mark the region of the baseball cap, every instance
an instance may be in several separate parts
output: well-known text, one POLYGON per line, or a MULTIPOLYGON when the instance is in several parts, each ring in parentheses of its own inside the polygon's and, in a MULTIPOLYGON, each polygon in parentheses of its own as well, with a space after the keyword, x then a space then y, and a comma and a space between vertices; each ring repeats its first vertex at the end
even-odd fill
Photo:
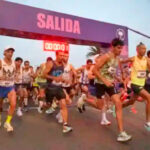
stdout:
POLYGON ((5 51, 10 50, 15 51, 15 49, 13 47, 9 46, 8 46, 3 50, 5 51))

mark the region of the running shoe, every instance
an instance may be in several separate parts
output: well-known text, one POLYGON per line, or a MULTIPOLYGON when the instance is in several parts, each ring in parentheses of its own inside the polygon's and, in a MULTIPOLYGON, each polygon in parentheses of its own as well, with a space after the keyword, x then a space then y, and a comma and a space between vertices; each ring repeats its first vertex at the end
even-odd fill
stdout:
POLYGON ((51 107, 44 112, 47 114, 52 114, 55 110, 55 109, 51 107))
POLYGON ((106 126, 111 125, 111 122, 107 120, 102 120, 101 123, 101 125, 106 126))
POLYGON ((144 126, 148 132, 149 130, 150 132, 150 124, 149 126, 147 122, 144 126))
POLYGON ((7 131, 8 132, 12 132, 13 130, 13 128, 11 124, 6 122, 4 123, 4 127, 7 131))
POLYGON ((63 126, 63 133, 67 133, 72 131, 73 129, 73 128, 69 126, 67 124, 63 126))
POLYGON ((134 115, 135 113, 136 115, 137 111, 134 106, 133 108, 132 106, 131 111, 134 115))
POLYGON ((58 123, 63 123, 63 119, 61 114, 59 112, 56 116, 56 118, 58 121, 58 123))
POLYGON ((17 111, 17 115, 20 117, 24 115, 23 114, 21 110, 22 109, 18 109, 17 111))
POLYGON ((132 139, 132 136, 127 134, 125 131, 123 132, 122 132, 118 135, 117 140, 119 142, 126 142, 132 139))
POLYGON ((82 113, 84 110, 85 112, 85 104, 84 106, 85 103, 83 97, 80 97, 77 102, 77 107, 79 112, 82 113))
POLYGON ((37 109, 40 114, 43 113, 42 109, 43 108, 39 107, 37 109))

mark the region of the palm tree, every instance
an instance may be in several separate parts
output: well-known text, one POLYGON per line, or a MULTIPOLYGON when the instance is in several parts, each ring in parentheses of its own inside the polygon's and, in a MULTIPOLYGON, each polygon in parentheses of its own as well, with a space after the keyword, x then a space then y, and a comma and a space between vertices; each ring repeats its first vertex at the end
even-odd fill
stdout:
POLYGON ((87 58, 92 57, 96 55, 101 53, 102 51, 101 46, 92 46, 88 49, 90 50, 87 54, 86 56, 87 58))

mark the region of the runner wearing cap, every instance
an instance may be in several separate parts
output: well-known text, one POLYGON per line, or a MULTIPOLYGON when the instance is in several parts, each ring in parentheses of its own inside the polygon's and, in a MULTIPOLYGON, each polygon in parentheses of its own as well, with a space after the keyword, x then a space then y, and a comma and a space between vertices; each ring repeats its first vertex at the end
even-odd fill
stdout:
MULTIPOLYGON (((10 105, 8 112, 8 115, 5 123, 4 124, 4 128, 6 128, 7 132, 13 131, 13 126, 11 125, 11 121, 15 110, 16 104, 16 93, 14 89, 14 84, 15 68, 15 64, 13 60, 12 59, 13 54, 15 50, 15 49, 11 47, 7 47, 4 51, 4 58, 0 60, 0 100, 1 102, 4 98, 8 97, 8 98, 10 105)), ((1 113, 0 115, 0 126, 1 124, 1 113)), ((0 108, 2 108, 2 101, 0 104, 1 105, 0 108)))

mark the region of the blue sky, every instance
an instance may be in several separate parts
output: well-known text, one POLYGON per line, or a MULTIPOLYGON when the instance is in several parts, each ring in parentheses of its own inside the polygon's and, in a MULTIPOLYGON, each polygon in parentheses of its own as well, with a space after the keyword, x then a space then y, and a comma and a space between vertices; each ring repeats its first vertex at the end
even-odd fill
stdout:
MULTIPOLYGON (((101 21, 117 24, 129 27, 139 31, 148 35, 150 35, 150 19, 149 15, 150 5, 150 0, 8 0, 6 1, 14 2, 27 5, 45 9, 56 11, 63 13, 74 15, 101 21)), ((14 57, 20 56, 31 61, 31 64, 35 66, 45 61, 46 57, 50 55, 54 56, 53 52, 43 52, 43 48, 42 41, 31 40, 15 38, 3 36, 0 36, 0 50, 1 48, 0 59, 3 55, 2 50, 8 45, 14 46, 16 48, 16 52, 14 57), (36 55, 37 50, 39 54, 41 55, 36 55)), ((70 45, 70 62, 74 64, 75 67, 78 67, 86 62, 86 58, 85 56, 88 51, 89 47, 87 46, 82 46, 70 45)), ((141 41, 146 44, 147 48, 150 49, 150 39, 145 38, 132 32, 129 32, 129 55, 132 56, 136 54, 135 48, 137 44, 141 41)))

